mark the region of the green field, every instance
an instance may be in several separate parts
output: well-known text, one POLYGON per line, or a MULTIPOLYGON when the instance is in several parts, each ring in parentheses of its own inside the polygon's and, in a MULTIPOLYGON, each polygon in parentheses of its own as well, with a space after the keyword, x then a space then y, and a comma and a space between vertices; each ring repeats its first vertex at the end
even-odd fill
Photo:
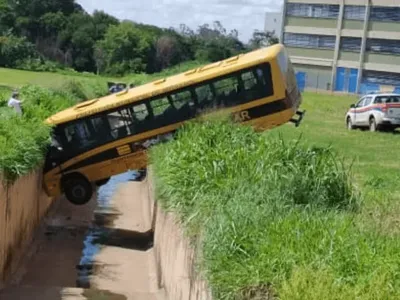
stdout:
POLYGON ((187 127, 176 141, 155 147, 152 152, 158 196, 164 208, 179 213, 190 238, 200 238, 200 266, 213 291, 215 299, 285 299, 289 300, 392 299, 400 299, 400 241, 399 237, 400 183, 400 134, 376 133, 346 130, 344 118, 346 111, 355 98, 304 93, 304 107, 308 113, 299 129, 289 124, 259 135, 246 128, 223 123, 203 123, 187 127))
POLYGON ((169 69, 167 69, 162 72, 150 75, 146 74, 132 74, 120 78, 99 76, 88 73, 86 74, 60 71, 59 73, 41 72, 35 72, 20 70, 0 68, 0 86, 16 88, 26 85, 37 85, 48 88, 62 88, 67 81, 79 81, 85 84, 101 83, 105 85, 107 81, 139 84, 142 84, 151 80, 185 71, 192 68, 198 67, 201 63, 194 61, 192 62, 187 62, 169 69))

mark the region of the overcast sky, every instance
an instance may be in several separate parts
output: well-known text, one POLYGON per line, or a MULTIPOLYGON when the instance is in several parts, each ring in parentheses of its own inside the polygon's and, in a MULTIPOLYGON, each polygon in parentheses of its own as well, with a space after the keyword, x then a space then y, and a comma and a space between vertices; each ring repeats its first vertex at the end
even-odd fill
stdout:
POLYGON ((219 20, 226 29, 237 29, 239 32, 239 38, 246 42, 251 36, 252 32, 256 29, 262 30, 264 26, 265 13, 269 11, 280 11, 283 0, 174 0, 77 0, 87 12, 91 13, 96 9, 102 10, 120 19, 127 19, 142 23, 151 24, 163 27, 177 27, 183 23, 194 29, 205 23, 211 23, 215 20, 219 20))

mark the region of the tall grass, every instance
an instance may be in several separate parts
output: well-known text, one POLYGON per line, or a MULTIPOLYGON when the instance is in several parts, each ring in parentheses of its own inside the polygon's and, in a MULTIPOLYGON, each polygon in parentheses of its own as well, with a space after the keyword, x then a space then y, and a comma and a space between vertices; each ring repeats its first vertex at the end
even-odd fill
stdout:
MULTIPOLYGON (((20 176, 28 173, 40 165, 43 159, 50 141, 50 127, 44 124, 44 120, 51 115, 74 104, 78 99, 67 92, 55 91, 36 86, 26 86, 20 89, 20 98, 24 101, 23 105, 24 113, 22 117, 16 115, 12 108, 5 107, 1 109, 0 128, 0 172, 7 181, 14 181, 20 176)), ((3 101, 7 100, 10 96, 9 92, 2 95, 3 101)))
POLYGON ((400 249, 400 243, 394 238, 360 230, 355 221, 362 203, 360 194, 355 188, 351 171, 338 154, 329 147, 306 146, 299 140, 287 141, 281 137, 256 134, 251 128, 232 124, 226 121, 205 121, 188 124, 178 135, 178 140, 152 148, 151 160, 154 165, 157 195, 165 209, 177 212, 190 238, 201 238, 201 266, 212 289, 215 299, 394 299, 400 298, 400 280, 397 254, 400 249))

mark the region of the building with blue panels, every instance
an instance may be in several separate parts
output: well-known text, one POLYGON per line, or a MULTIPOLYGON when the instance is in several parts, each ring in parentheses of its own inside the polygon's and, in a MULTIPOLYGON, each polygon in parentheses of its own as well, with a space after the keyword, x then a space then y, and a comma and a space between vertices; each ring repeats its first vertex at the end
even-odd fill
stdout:
POLYGON ((286 45, 297 72, 297 77, 306 87, 315 89, 354 93, 364 93, 378 91, 392 92, 400 89, 400 0, 284 0, 281 35, 280 36, 281 42, 286 45))

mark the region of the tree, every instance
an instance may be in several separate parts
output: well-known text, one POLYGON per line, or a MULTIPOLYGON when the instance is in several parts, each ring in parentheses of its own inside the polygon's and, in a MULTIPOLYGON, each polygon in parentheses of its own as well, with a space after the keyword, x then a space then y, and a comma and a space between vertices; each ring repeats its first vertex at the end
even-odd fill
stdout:
POLYGON ((108 29, 103 39, 97 43, 96 47, 103 49, 105 56, 105 71, 115 75, 121 75, 130 72, 144 72, 146 69, 146 58, 151 46, 145 39, 141 38, 143 34, 133 23, 124 21, 118 25, 111 25, 108 29))
POLYGON ((180 48, 177 40, 173 36, 165 35, 161 37, 156 41, 156 58, 157 66, 160 70, 168 67, 178 62, 179 62, 180 48))
POLYGON ((261 31, 255 30, 253 33, 252 37, 249 42, 249 45, 250 49, 257 49, 261 47, 264 47, 279 43, 279 39, 276 36, 274 31, 261 31))
POLYGON ((96 72, 98 75, 104 72, 105 67, 106 63, 106 54, 105 52, 100 45, 96 45, 94 51, 94 57, 96 64, 96 72))
POLYGON ((0 36, 0 66, 5 67, 14 68, 18 66, 19 62, 22 62, 25 58, 37 57, 37 54, 35 50, 35 46, 31 43, 25 38, 17 37, 11 34, 4 36, 0 36))
POLYGON ((233 30, 227 34, 227 31, 222 25, 219 21, 215 21, 212 27, 208 24, 204 24, 200 26, 197 31, 197 48, 195 51, 195 55, 196 59, 204 61, 212 61, 212 62, 224 59, 237 54, 245 50, 244 44, 238 40, 238 34, 237 30, 233 30))
POLYGON ((96 34, 94 38, 98 40, 102 39, 107 31, 109 26, 112 25, 118 25, 119 23, 118 19, 108 14, 103 11, 95 10, 92 16, 93 22, 96 29, 96 34))

